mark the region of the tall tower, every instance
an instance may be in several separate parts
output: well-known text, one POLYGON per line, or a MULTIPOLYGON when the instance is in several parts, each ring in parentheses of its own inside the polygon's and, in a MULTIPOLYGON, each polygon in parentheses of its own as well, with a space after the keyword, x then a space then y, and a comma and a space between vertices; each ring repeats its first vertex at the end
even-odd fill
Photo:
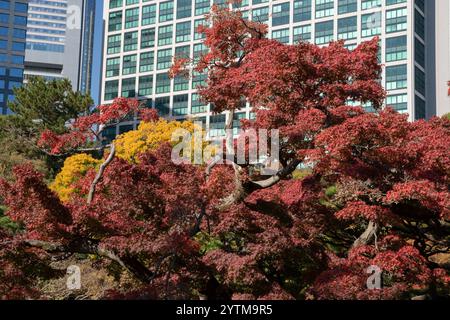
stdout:
POLYGON ((13 0, 3 1, 0 1, 0 116, 11 113, 7 106, 8 101, 14 100, 13 92, 13 88, 22 85, 23 79, 24 60, 27 19, 27 14, 28 0, 13 0))
POLYGON ((68 78, 72 83, 73 89, 85 92, 90 90, 91 80, 91 72, 95 9, 95 0, 51 0, 45 1, 29 0, 27 43, 25 61, 25 80, 31 76, 41 76, 47 79, 68 78))
MULTIPOLYGON (((384 65, 382 77, 383 84, 387 91, 386 105, 408 114, 411 121, 429 116, 436 112, 434 94, 436 79, 435 47, 433 39, 436 7, 434 2, 446 0, 255 0, 243 0, 240 5, 245 17, 266 23, 269 27, 269 36, 281 42, 292 44, 302 40, 323 46, 334 40, 344 39, 348 49, 353 49, 360 43, 376 36, 380 38, 380 62, 384 65)), ((102 79, 102 104, 109 104, 116 96, 133 97, 146 101, 147 105, 156 108, 162 116, 177 119, 183 119, 189 116, 202 120, 210 131, 210 137, 223 135, 226 114, 212 115, 210 106, 200 103, 195 88, 204 81, 204 76, 196 75, 190 81, 183 78, 168 79, 167 72, 173 56, 182 53, 195 57, 206 50, 200 35, 195 32, 198 25, 205 23, 204 16, 213 4, 226 5, 224 0, 109 0, 104 3, 105 28, 102 79)), ((106 135, 111 138, 118 134, 136 127, 136 122, 131 119, 116 128, 110 128, 106 135)), ((239 126, 239 119, 253 117, 248 107, 235 114, 235 126, 239 126)), ((366 105, 367 110, 371 109, 371 105, 366 105)), ((356 101, 349 103, 360 104, 356 101)))

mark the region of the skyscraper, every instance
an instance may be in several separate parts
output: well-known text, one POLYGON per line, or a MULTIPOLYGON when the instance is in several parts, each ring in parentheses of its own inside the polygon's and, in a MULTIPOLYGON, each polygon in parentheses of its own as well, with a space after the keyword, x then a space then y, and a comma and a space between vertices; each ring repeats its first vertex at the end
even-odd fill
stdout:
POLYGON ((3 1, 0 1, 0 115, 8 114, 10 112, 6 105, 8 101, 14 99, 13 94, 13 88, 22 85, 23 79, 23 75, 25 48, 27 17, 27 0, 13 0, 3 1))
POLYGON ((95 6, 95 0, 29 0, 28 27, 25 62, 25 79, 31 76, 42 76, 47 79, 64 78, 71 80, 73 89, 85 92, 90 90, 91 82, 91 66, 92 62, 95 6))
MULTIPOLYGON (((309 41, 318 45, 326 45, 333 40, 344 39, 348 49, 356 48, 357 44, 376 36, 380 37, 380 62, 384 65, 382 80, 388 93, 385 104, 401 112, 408 113, 411 120, 428 117, 436 113, 436 57, 436 31, 434 26, 437 7, 435 2, 448 0, 249 0, 243 0, 239 6, 247 18, 263 22, 269 25, 269 36, 282 42, 291 44, 300 40, 309 41)), ((102 104, 110 103, 116 96, 136 97, 147 101, 148 106, 156 107, 162 116, 182 119, 190 115, 204 121, 212 137, 223 134, 226 115, 212 115, 210 107, 199 102, 195 87, 204 81, 204 76, 198 75, 189 81, 183 78, 168 79, 167 71, 175 54, 182 53, 195 57, 207 49, 201 42, 201 36, 195 32, 198 25, 204 23, 204 15, 213 3, 226 5, 224 0, 159 0, 155 1, 141 0, 109 0, 104 3, 104 18, 106 27, 104 40, 102 98, 102 104)), ((110 137, 135 127, 137 123, 130 121, 110 130, 105 134, 110 137)), ((248 108, 235 114, 235 126, 239 125, 239 119, 253 116, 248 108)), ((366 105, 367 110, 371 109, 371 105, 366 105)))

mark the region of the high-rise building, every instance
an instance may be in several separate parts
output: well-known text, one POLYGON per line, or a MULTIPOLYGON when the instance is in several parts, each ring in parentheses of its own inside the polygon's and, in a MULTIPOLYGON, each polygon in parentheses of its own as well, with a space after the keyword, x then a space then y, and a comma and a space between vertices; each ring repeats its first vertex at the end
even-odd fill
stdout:
MULTIPOLYGON (((382 81, 387 93, 385 104, 401 112, 408 113, 411 120, 428 117, 436 113, 436 60, 435 17, 437 9, 436 2, 449 2, 447 0, 244 0, 239 5, 246 18, 263 22, 269 25, 269 36, 282 42, 291 44, 300 40, 309 41, 318 45, 326 45, 333 40, 343 39, 347 48, 352 49, 362 42, 376 36, 380 38, 380 61, 383 65, 382 81)), ((104 14, 105 26, 102 80, 102 104, 108 104, 117 96, 145 98, 148 105, 157 108, 161 115, 179 120, 191 116, 202 120, 210 131, 210 137, 222 135, 226 114, 213 115, 209 106, 201 104, 195 89, 205 78, 201 75, 196 75, 190 80, 181 77, 170 80, 167 74, 173 56, 182 53, 195 57, 206 50, 200 35, 195 32, 197 26, 205 23, 204 17, 213 3, 227 5, 225 0, 110 0, 104 2, 104 14)), ((110 137, 136 127, 136 121, 129 121, 107 131, 106 136, 110 137)), ((235 126, 239 126, 239 119, 253 116, 248 108, 235 114, 235 126)))
POLYGON ((31 76, 42 76, 47 79, 68 78, 72 83, 73 89, 84 92, 90 91, 91 81, 95 8, 95 0, 29 0, 27 41, 26 45, 25 66, 25 81, 31 76))
POLYGON ((0 115, 8 114, 10 111, 7 106, 7 102, 14 99, 13 92, 13 88, 22 85, 23 79, 24 60, 27 18, 27 0, 11 0, 5 1, 1 0, 0 3, 0 115))

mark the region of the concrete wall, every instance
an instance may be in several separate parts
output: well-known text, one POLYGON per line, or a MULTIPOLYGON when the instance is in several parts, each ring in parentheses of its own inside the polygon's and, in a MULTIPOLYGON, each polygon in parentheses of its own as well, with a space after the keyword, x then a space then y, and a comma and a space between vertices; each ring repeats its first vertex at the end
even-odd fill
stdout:
POLYGON ((448 95, 448 87, 447 82, 450 81, 450 0, 436 0, 436 76, 436 112, 438 116, 448 113, 450 113, 450 98, 448 95))

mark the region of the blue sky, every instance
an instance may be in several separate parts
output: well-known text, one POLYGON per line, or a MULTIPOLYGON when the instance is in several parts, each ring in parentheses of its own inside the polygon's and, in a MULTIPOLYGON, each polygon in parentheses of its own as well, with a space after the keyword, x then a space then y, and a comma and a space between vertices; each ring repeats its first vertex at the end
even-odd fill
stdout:
POLYGON ((93 62, 92 73, 92 84, 91 93, 92 97, 97 105, 99 104, 99 88, 101 72, 102 47, 103 35, 102 25, 103 23, 103 0, 96 0, 96 12, 94 42, 93 62))

